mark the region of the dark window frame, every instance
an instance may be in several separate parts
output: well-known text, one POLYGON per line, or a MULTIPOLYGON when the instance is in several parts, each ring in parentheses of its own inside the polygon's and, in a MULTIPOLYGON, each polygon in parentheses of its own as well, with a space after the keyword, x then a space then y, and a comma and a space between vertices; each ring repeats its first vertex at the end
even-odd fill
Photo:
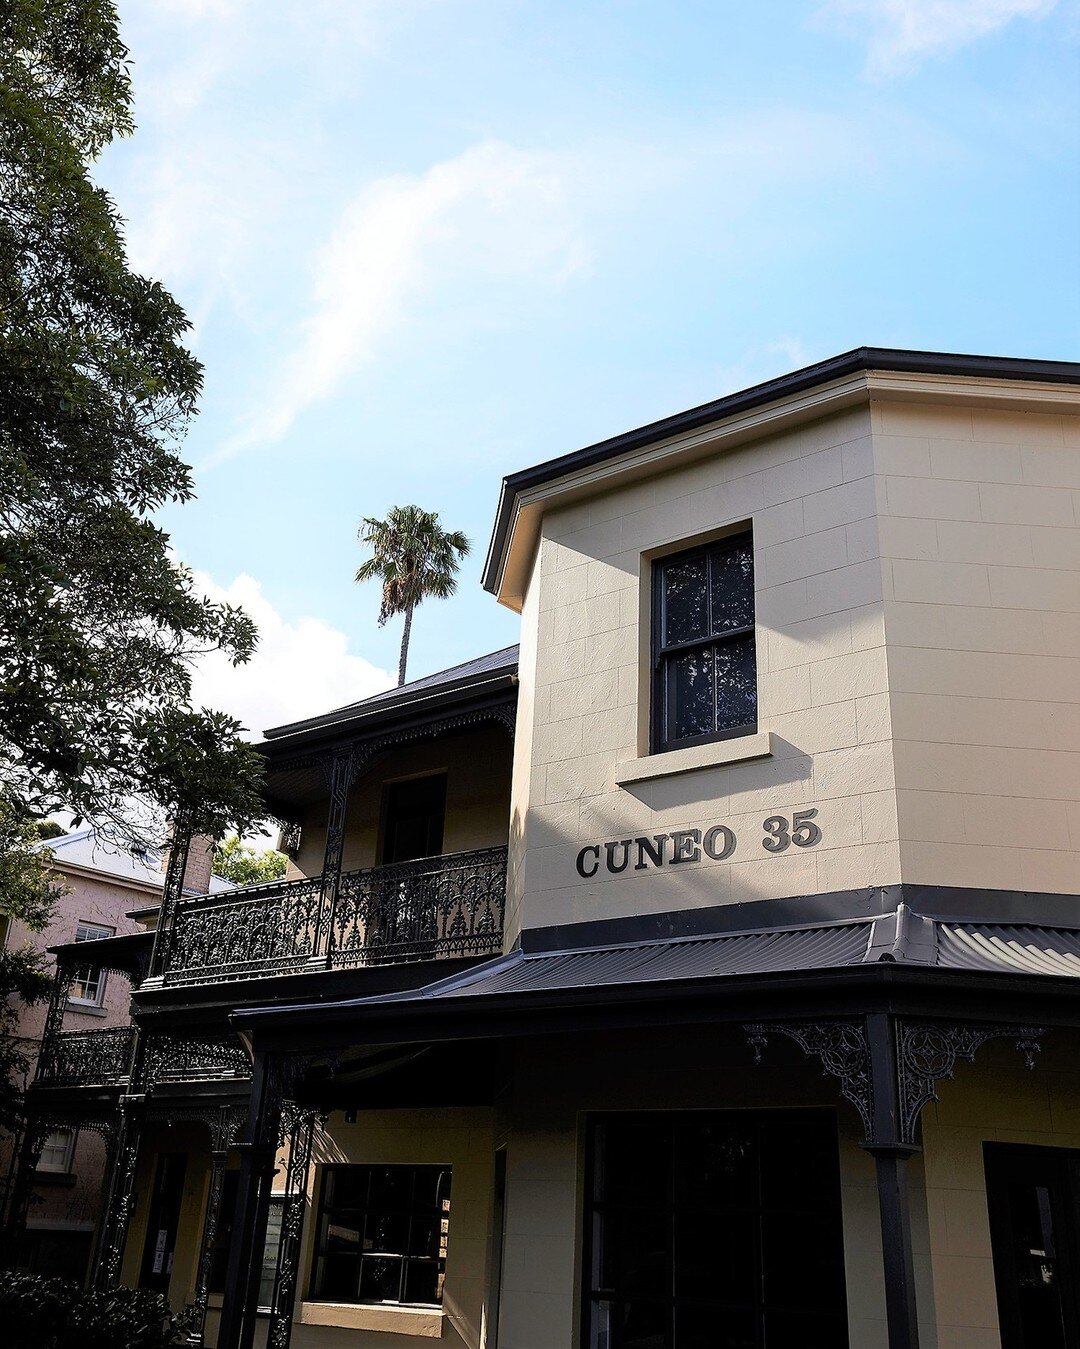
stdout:
MULTIPOLYGON (((754 621, 747 625, 676 643, 665 643, 665 576, 667 568, 702 557, 708 558, 725 547, 745 539, 753 555, 753 530, 749 523, 702 544, 654 557, 651 563, 651 631, 652 681, 650 715, 650 753, 660 753, 756 734, 757 728, 756 580, 753 569, 751 573, 751 600, 754 621), (748 637, 752 638, 755 679, 753 720, 736 726, 724 727, 694 736, 675 737, 671 725, 675 658, 685 653, 730 645, 748 637)), ((706 602, 712 615, 711 566, 706 569, 706 602)))
POLYGON ((314 1234, 308 1282, 308 1300, 341 1305, 374 1306, 441 1307, 446 1266, 446 1249, 448 1244, 452 1166, 427 1163, 380 1164, 376 1163, 332 1163, 320 1167, 314 1234), (404 1250, 397 1252, 364 1251, 364 1234, 368 1220, 373 1213, 383 1215, 390 1211, 372 1205, 371 1194, 373 1173, 391 1171, 412 1172, 412 1201, 409 1214, 409 1231, 404 1250), (360 1246, 356 1256, 356 1296, 347 1298, 337 1295, 328 1295, 323 1291, 320 1263, 327 1256, 334 1258, 335 1253, 327 1250, 324 1234, 324 1220, 342 1211, 360 1216, 360 1246), (367 1259, 400 1259, 399 1298, 360 1297, 363 1260, 367 1259), (327 1192, 334 1172, 343 1170, 367 1171, 366 1203, 362 1209, 355 1205, 327 1205, 327 1192), (406 1298, 411 1265, 435 1264, 438 1281, 438 1292, 435 1301, 420 1301, 406 1298), (412 1224, 418 1220, 430 1220, 433 1215, 440 1226, 438 1256, 415 1255, 411 1250, 412 1224), (417 1173, 440 1172, 434 1207, 418 1205, 416 1199, 417 1173))

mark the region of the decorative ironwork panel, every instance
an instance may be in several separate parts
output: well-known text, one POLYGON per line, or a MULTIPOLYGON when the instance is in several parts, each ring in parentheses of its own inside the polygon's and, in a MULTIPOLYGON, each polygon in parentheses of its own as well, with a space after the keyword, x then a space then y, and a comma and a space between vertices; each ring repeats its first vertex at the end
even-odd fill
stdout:
POLYGON ((103 1289, 112 1289, 119 1285, 124 1248, 136 1198, 134 1186, 140 1145, 140 1123, 129 1110, 121 1114, 121 1122, 106 1205, 97 1268, 94 1274, 94 1285, 103 1289))
POLYGON ((341 875, 336 906, 331 918, 331 963, 336 966, 367 965, 495 953, 501 949, 505 900, 507 849, 503 847, 423 859, 341 875))
POLYGON ((794 1040, 806 1055, 819 1059, 824 1074, 836 1077, 840 1083, 841 1094, 855 1106, 862 1120, 867 1138, 873 1138, 874 1098, 869 1043, 864 1022, 860 1019, 813 1022, 776 1022, 745 1025, 743 1029, 754 1052, 755 1063, 760 1063, 769 1036, 779 1034, 794 1040))
POLYGON ((920 1112, 929 1101, 937 1101, 936 1082, 953 1077, 958 1060, 972 1062, 978 1049, 989 1040, 1001 1038, 1013 1039, 1029 1070, 1035 1067, 1035 1057, 1040 1050, 1039 1038, 1046 1033, 1044 1028, 1005 1024, 951 1023, 905 1019, 896 1026, 897 1060, 902 1140, 911 1144, 920 1112))
POLYGON ((144 1079, 147 1091, 162 1083, 208 1080, 248 1080, 251 1076, 251 1063, 243 1046, 235 1036, 184 1036, 167 1034, 148 1037, 144 1063, 144 1079))
POLYGON ((183 902, 176 911, 164 979, 167 985, 221 982, 294 971, 303 967, 316 953, 322 883, 319 877, 247 887, 210 898, 183 902))
POLYGON ((122 1026, 89 1031, 65 1032, 55 1035, 44 1043, 35 1081, 37 1086, 58 1087, 110 1085, 123 1084, 129 1082, 135 1039, 134 1026, 122 1026))
POLYGON ((281 1115, 280 1143, 287 1139, 289 1145, 285 1179, 285 1192, 267 1338, 268 1349, 288 1349, 290 1339, 307 1190, 307 1180, 310 1162, 314 1129, 319 1112, 286 1100, 281 1115))
POLYGON ((497 953, 501 950, 505 901, 507 848, 498 847, 343 873, 330 899, 329 913, 319 922, 324 893, 321 876, 249 887, 205 899, 184 901, 176 912, 164 980, 167 985, 206 984, 310 970, 312 959, 329 955, 332 966, 346 967, 497 953))

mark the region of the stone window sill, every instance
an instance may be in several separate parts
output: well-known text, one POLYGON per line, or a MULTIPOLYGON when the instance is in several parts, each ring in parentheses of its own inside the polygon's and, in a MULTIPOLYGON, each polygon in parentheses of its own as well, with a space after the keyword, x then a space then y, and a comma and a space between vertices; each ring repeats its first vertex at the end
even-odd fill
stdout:
POLYGON ((615 783, 622 787, 649 781, 662 779, 688 772, 773 757, 774 749, 772 732, 760 731, 753 734, 660 753, 618 764, 615 771, 615 783))
POLYGON ((77 1177, 75 1173, 67 1171, 57 1171, 35 1168, 34 1175, 34 1183, 38 1185, 54 1186, 60 1188, 73 1188, 77 1182, 77 1177))
POLYGON ((440 1339, 443 1327, 443 1312, 437 1308, 412 1307, 392 1305, 360 1304, 340 1304, 324 1302, 301 1302, 298 1321, 302 1324, 340 1327, 353 1330, 377 1331, 440 1339))
POLYGON ((104 1017, 108 1015, 108 1009, 99 1004, 89 1003, 82 1003, 69 999, 65 1007, 66 1013, 96 1017, 104 1017))

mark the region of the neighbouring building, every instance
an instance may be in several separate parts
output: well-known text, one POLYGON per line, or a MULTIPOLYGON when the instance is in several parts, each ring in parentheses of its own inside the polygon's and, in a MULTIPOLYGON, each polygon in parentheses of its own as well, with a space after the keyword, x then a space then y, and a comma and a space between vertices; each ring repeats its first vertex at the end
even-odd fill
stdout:
MULTIPOLYGON (((75 1062, 85 1071, 87 1054, 105 1055, 114 1063, 126 1065, 131 1043, 130 980, 124 975, 78 959, 82 944, 140 932, 157 917, 163 888, 165 856, 156 850, 132 851, 109 842, 88 827, 50 839, 45 845, 62 888, 47 929, 33 934, 17 921, 0 922, 0 942, 11 949, 29 944, 43 950, 71 945, 73 961, 59 1028, 69 1068, 75 1062)), ((27 1203, 25 1234, 20 1243, 20 1264, 32 1270, 81 1279, 86 1274, 99 1215, 106 1160, 104 1140, 99 1132, 81 1128, 79 1120, 61 1116, 42 1138, 27 1203)), ((47 1081, 60 1065, 39 1061, 49 1008, 39 1004, 21 1007, 17 1032, 39 1081, 47 1081)), ((227 884, 210 873, 211 849, 192 847, 184 893, 195 896, 227 884)), ((13 1182, 19 1140, 0 1134, 0 1175, 3 1181, 2 1213, 13 1182)))
POLYGON ((199 1338, 219 1349, 418 1349, 433 1341, 468 1349, 1080 1349, 1080 364, 861 349, 505 478, 485 573, 486 589, 521 616, 520 645, 266 733, 266 795, 292 860, 284 882, 193 899, 181 895, 182 847, 174 850, 156 930, 63 949, 65 970, 93 960, 136 975, 134 1047, 124 1064, 58 1054, 30 1091, 40 1118, 100 1129, 112 1161, 95 1279, 147 1285, 199 1310, 199 1338))

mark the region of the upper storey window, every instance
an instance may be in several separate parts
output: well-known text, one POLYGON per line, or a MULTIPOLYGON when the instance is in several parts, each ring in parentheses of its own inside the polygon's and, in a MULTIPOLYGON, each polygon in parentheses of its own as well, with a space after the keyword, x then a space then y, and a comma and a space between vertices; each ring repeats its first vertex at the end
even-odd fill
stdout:
POLYGON ((661 751, 756 732, 757 711, 753 554, 751 533, 746 531, 704 546, 658 559, 653 566, 653 639, 655 682, 653 698, 653 751, 661 751))

